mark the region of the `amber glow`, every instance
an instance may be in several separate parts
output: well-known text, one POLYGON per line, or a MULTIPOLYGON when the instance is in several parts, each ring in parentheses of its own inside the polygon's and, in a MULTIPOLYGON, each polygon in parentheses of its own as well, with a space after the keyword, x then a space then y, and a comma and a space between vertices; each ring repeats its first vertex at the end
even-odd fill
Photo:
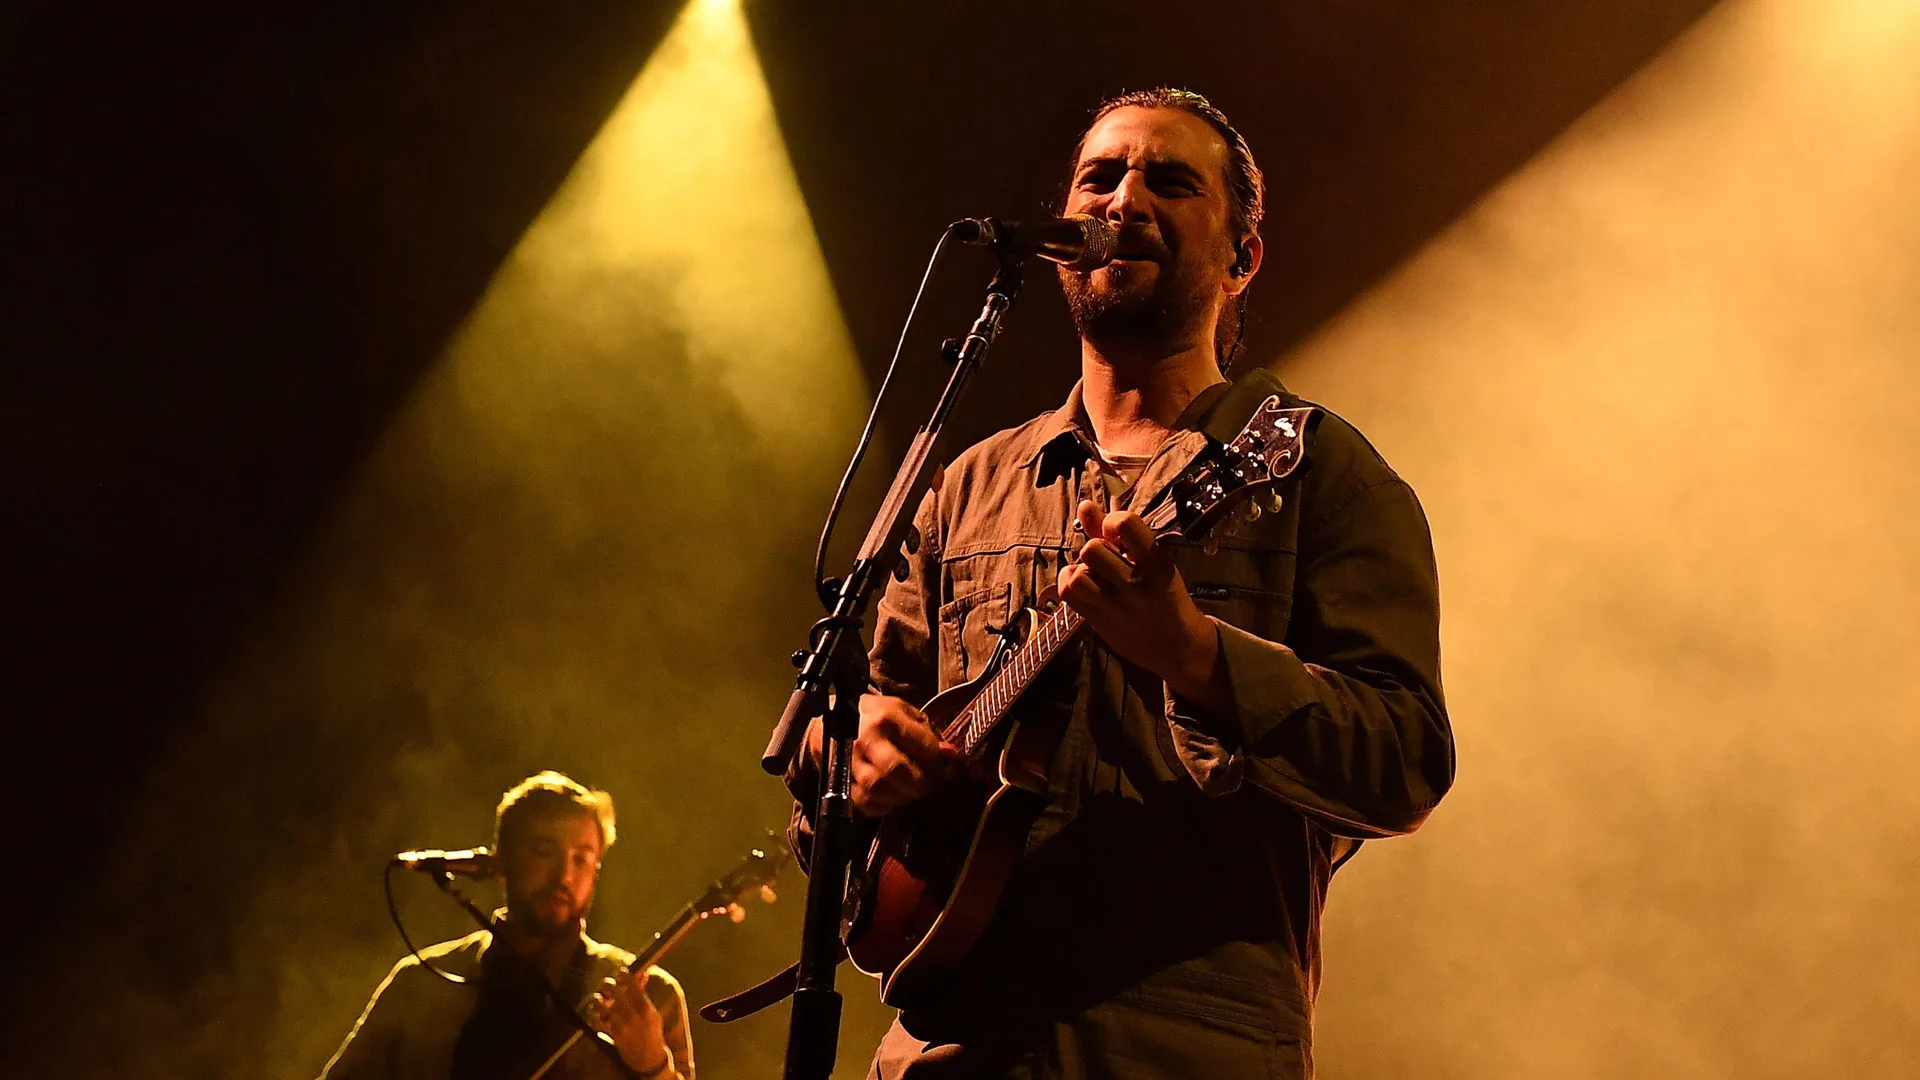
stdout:
MULTIPOLYGON (((507 259, 340 500, 297 576, 209 694, 197 729, 158 771, 120 876, 134 883, 179 830, 233 830, 223 849, 249 849, 256 816, 231 812, 235 804, 282 808, 302 785, 323 781, 338 818, 303 820, 333 838, 327 854, 277 881, 231 929, 233 969, 184 996, 153 996, 121 1021, 129 1046, 179 1048, 183 1061, 223 1061, 222 1075, 315 1075, 401 949, 380 902, 378 869, 393 850, 485 844, 499 792, 544 767, 610 790, 620 807, 620 844, 609 851, 590 931, 632 947, 786 820, 785 795, 752 766, 792 678, 783 658, 818 611, 807 592, 812 538, 867 401, 864 383, 737 3, 699 0, 686 9, 507 259), (340 769, 271 753, 272 731, 297 726, 363 764, 340 769)), ((797 938, 798 903, 750 904, 747 923, 703 923, 668 961, 695 994, 716 994, 748 980, 797 938)), ((778 1069, 784 1030, 771 1015, 701 1059, 771 1076, 778 1069)), ((411 877, 402 882, 402 909, 428 942, 472 929, 454 906, 411 877)), ((145 1050, 140 1072, 192 1072, 145 1050)))
POLYGON ((1290 384, 1354 417, 1420 492, 1432 519, 1442 569, 1446 687, 1461 742, 1459 785, 1421 836, 1368 850, 1333 883, 1319 1059, 1329 1076, 1515 1078, 1902 1077, 1913 1068, 1920 946, 1907 913, 1920 882, 1913 658, 1920 648, 1920 519, 1912 512, 1920 396, 1920 114, 1920 5, 1866 0, 1735 0, 1713 14, 1282 366, 1290 384))

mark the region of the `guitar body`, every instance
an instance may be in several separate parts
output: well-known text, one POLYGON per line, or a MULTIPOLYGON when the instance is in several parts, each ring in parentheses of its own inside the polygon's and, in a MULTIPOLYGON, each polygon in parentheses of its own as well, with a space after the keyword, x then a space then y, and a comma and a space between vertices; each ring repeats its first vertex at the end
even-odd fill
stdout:
MULTIPOLYGON (((880 978, 882 1000, 896 1007, 909 1007, 934 997, 942 977, 954 969, 984 932, 1025 849, 1027 835, 1047 801, 1048 768, 1065 732, 1066 712, 1040 709, 1042 714, 1008 723, 990 774, 969 777, 927 799, 887 815, 881 822, 864 868, 857 875, 853 910, 847 926, 848 956, 860 970, 880 978)), ((981 677, 938 695, 923 709, 935 730, 944 730, 999 669, 992 663, 981 677)))

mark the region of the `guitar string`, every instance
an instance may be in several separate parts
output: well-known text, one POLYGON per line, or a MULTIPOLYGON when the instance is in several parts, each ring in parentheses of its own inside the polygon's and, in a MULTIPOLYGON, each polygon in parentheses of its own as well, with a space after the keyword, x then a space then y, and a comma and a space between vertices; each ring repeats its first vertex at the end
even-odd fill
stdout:
POLYGON ((1063 608, 1048 618, 1026 647, 1018 651, 1014 658, 964 710, 942 738, 956 742, 964 754, 971 754, 1005 711, 1028 688, 1031 681, 1084 620, 1070 609, 1063 608))

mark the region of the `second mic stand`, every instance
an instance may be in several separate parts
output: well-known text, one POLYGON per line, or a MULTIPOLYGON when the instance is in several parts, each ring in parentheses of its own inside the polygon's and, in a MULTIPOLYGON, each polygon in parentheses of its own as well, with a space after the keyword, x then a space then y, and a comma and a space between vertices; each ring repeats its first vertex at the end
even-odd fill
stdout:
POLYGON ((954 368, 928 422, 918 430, 847 576, 839 582, 827 616, 812 626, 808 649, 793 658, 802 671, 762 760, 763 768, 776 775, 785 773, 814 716, 824 716, 820 798, 813 816, 813 835, 803 933, 784 1069, 785 1080, 828 1080, 835 1063, 842 1001, 835 988, 835 970, 845 955, 841 934, 841 920, 856 835, 850 777, 851 747, 858 730, 858 704, 870 686, 870 669, 859 634, 872 599, 888 578, 924 540, 912 527, 914 511, 931 482, 946 423, 992 343, 1022 284, 1019 262, 1004 257, 968 335, 944 350, 954 368))

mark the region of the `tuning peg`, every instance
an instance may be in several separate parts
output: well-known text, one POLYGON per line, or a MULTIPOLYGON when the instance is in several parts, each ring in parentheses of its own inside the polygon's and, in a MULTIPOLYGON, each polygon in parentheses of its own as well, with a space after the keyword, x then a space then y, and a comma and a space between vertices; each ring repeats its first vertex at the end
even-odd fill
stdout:
POLYGON ((1263 512, 1262 507, 1257 499, 1249 499, 1245 504, 1241 515, 1243 523, 1250 523, 1259 519, 1263 512))
POLYGON ((1210 535, 1203 541, 1202 548, 1203 552, 1209 556, 1213 556, 1219 553, 1221 545, 1220 538, 1216 535, 1210 535))
POLYGON ((744 908, 736 902, 728 905, 727 914, 730 921, 737 924, 742 922, 746 917, 746 912, 744 908))
POLYGON ((762 902, 769 904, 775 903, 778 899, 777 894, 771 885, 762 885, 759 890, 759 895, 762 902))
POLYGON ((1280 511, 1284 503, 1284 499, 1277 486, 1270 486, 1261 490, 1256 498, 1264 507, 1267 512, 1276 513, 1280 511))

